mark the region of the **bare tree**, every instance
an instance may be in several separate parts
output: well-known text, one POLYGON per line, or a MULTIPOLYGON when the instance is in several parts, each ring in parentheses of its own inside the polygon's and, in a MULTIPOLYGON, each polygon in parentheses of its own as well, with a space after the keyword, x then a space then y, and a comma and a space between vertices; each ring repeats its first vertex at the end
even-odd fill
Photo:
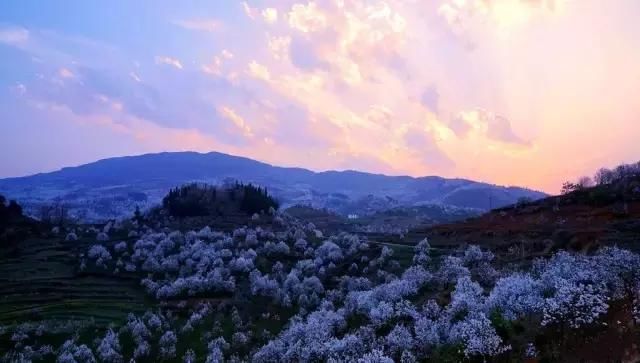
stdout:
POLYGON ((597 185, 604 185, 611 184, 614 180, 614 174, 610 169, 604 168, 600 168, 596 173, 594 177, 594 180, 597 185))
POLYGON ((581 177, 576 184, 576 185, 578 188, 579 189, 583 189, 591 187, 594 185, 593 181, 590 177, 586 176, 582 177, 581 177))
POLYGON ((42 222, 54 226, 59 226, 61 227, 71 223, 71 219, 68 212, 68 207, 63 203, 61 199, 57 198, 51 203, 40 206, 38 214, 38 218, 42 222))

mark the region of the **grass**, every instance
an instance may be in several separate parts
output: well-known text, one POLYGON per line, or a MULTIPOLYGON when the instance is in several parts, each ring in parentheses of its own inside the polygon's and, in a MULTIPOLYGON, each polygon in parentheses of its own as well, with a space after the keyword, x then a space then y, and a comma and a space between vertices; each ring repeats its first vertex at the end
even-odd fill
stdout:
POLYGON ((68 242, 58 237, 34 238, 25 240, 14 250, 0 256, 0 325, 11 326, 20 323, 46 321, 50 322, 71 320, 86 321, 92 320, 98 325, 107 325, 113 322, 124 321, 129 312, 141 312, 151 305, 146 299, 136 280, 117 276, 94 274, 82 274, 77 270, 79 254, 87 249, 94 241, 90 239, 68 242))

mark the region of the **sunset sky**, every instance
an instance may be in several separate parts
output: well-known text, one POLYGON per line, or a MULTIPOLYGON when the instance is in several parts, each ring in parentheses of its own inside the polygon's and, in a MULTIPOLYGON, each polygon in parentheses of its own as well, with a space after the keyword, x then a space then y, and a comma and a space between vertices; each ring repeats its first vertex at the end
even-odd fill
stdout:
POLYGON ((592 173, 599 167, 640 160, 640 0, 449 0, 185 1, 81 1, 5 1, 0 4, 0 177, 27 175, 114 156, 178 150, 217 151, 245 156, 278 165, 307 167, 314 170, 351 169, 397 175, 461 177, 499 184, 526 186, 555 194, 565 180, 592 173))

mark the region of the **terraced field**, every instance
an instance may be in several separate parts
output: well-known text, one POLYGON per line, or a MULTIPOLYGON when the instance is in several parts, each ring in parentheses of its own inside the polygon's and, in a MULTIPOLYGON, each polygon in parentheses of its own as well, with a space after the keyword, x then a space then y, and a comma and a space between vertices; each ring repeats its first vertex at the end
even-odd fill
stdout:
POLYGON ((95 320, 96 325, 105 325, 109 323, 124 320, 129 312, 144 311, 146 305, 143 292, 138 283, 139 279, 132 276, 109 276, 106 270, 104 274, 96 273, 81 273, 78 269, 78 255, 84 251, 92 241, 84 240, 69 242, 56 238, 30 239, 20 243, 17 249, 0 256, 0 325, 9 326, 19 323, 42 321, 62 321, 71 320, 76 321, 95 320))

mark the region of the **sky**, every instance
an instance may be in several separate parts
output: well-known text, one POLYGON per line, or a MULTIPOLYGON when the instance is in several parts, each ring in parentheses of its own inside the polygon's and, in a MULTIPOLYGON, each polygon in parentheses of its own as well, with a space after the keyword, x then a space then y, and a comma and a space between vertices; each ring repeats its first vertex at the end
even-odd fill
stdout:
POLYGON ((564 181, 591 174, 600 167, 640 160, 640 1, 634 0, 371 0, 157 1, 12 0, 0 2, 0 177, 29 175, 110 157, 166 151, 216 151, 245 156, 277 165, 306 167, 313 170, 350 169, 395 175, 462 177, 504 185, 519 185, 555 194, 564 181))

